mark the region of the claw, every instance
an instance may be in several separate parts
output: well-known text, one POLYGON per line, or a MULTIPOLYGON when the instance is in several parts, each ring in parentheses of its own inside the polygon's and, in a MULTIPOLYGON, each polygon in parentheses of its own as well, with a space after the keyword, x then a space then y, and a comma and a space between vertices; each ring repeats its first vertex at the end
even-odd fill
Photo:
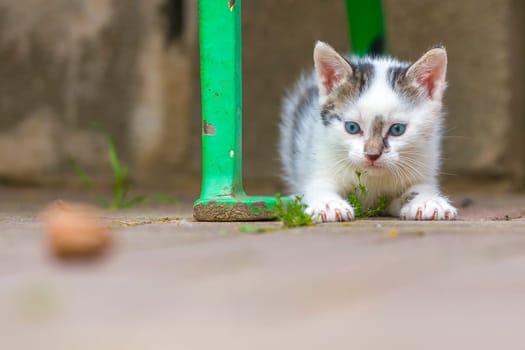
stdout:
POLYGON ((322 210, 321 215, 322 222, 325 222, 326 224, 327 220, 327 215, 325 211, 323 211, 322 210))
POLYGON ((338 209, 335 210, 335 215, 336 219, 338 222, 342 222, 344 221, 342 215, 341 211, 338 209))
POLYGON ((349 211, 347 211, 347 217, 349 221, 353 220, 353 216, 351 212, 349 211))
POLYGON ((442 220, 454 220, 456 216, 456 209, 449 204, 447 199, 439 196, 434 198, 430 197, 426 199, 419 198, 412 201, 401 208, 400 215, 401 219, 406 220, 415 220, 419 221, 426 220, 431 220, 435 221, 442 220))

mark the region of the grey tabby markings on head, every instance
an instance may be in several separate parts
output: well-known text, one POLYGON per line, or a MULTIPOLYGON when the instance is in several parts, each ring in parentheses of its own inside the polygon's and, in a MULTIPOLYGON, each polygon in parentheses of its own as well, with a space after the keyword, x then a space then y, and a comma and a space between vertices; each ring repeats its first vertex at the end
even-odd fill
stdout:
POLYGON ((409 65, 402 66, 392 67, 388 69, 387 77, 393 90, 397 92, 401 95, 409 99, 416 99, 420 96, 420 92, 418 89, 406 75, 409 68, 409 65))
POLYGON ((352 74, 348 74, 345 78, 344 82, 337 86, 334 92, 329 95, 321 110, 321 117, 325 126, 330 124, 333 119, 337 119, 341 121, 339 115, 349 101, 358 97, 365 91, 373 77, 374 72, 374 68, 372 64, 365 62, 348 62, 352 70, 352 74))

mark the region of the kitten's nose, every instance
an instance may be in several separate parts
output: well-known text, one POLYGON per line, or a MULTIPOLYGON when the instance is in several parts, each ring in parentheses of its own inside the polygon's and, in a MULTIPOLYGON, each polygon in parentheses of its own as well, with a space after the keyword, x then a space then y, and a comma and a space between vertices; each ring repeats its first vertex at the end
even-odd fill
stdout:
POLYGON ((366 153, 365 155, 367 159, 369 159, 371 161, 375 161, 381 156, 380 152, 379 154, 372 154, 366 153))

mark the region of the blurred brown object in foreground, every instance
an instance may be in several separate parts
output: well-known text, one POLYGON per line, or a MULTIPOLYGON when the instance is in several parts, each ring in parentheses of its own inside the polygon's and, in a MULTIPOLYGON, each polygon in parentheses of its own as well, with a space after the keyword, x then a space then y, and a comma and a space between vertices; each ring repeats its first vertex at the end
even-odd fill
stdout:
POLYGON ((97 208, 82 204, 59 201, 54 202, 42 212, 41 216, 44 226, 50 248, 55 256, 62 258, 88 258, 102 255, 106 251, 110 244, 111 240, 110 230, 107 224, 101 219, 102 213, 97 208))

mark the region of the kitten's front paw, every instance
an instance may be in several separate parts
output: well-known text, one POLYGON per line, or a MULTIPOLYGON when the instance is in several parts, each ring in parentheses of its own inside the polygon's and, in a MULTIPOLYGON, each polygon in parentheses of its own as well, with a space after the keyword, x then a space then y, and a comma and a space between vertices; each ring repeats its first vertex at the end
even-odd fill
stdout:
POLYGON ((421 196, 415 198, 401 208, 400 215, 401 219, 408 220, 454 220, 457 215, 457 211, 444 197, 427 197, 421 196))
POLYGON ((340 199, 334 199, 330 200, 323 200, 315 201, 309 204, 306 210, 307 214, 311 215, 316 222, 338 222, 349 221, 353 220, 354 216, 354 210, 350 204, 344 200, 340 199))

